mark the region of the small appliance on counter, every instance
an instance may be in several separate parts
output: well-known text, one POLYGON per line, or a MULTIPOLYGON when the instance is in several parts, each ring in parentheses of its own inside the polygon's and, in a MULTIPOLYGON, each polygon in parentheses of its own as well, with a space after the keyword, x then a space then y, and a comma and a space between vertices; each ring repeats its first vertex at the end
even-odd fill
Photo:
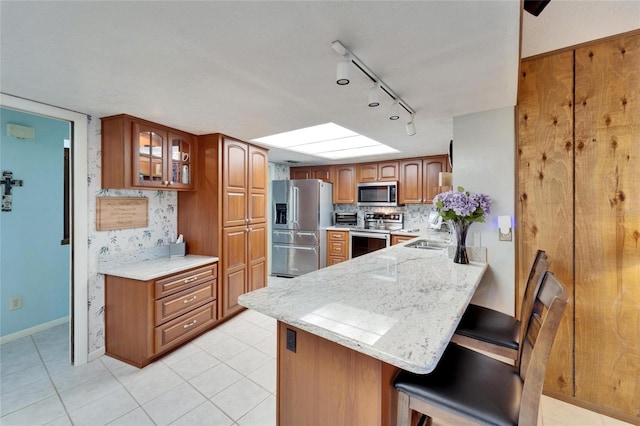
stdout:
POLYGON ((358 221, 358 216, 357 212, 334 212, 334 225, 338 227, 349 227, 347 228, 357 227, 358 221))

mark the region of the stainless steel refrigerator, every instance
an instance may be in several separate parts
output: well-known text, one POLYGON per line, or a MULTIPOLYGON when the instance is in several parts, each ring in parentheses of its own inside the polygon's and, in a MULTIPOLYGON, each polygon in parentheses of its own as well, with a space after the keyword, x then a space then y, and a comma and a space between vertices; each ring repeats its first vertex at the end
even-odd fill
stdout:
POLYGON ((306 180, 280 180, 272 182, 272 265, 271 272, 273 276, 293 277, 317 270, 326 266, 326 228, 332 225, 332 184, 315 179, 306 180))

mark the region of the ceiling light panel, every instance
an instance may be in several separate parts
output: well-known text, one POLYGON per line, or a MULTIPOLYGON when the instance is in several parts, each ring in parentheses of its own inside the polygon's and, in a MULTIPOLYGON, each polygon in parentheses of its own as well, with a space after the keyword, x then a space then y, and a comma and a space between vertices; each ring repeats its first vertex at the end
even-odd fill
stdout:
POLYGON ((251 141, 289 150, 330 159, 339 159, 398 152, 397 150, 382 144, 372 139, 332 123, 325 124, 255 139, 251 141))
POLYGON ((361 157, 365 156, 386 154, 395 153, 399 151, 386 145, 381 144, 377 146, 360 148, 348 149, 341 150, 322 153, 316 155, 329 159, 336 160, 348 158, 361 157))
POLYGON ((330 140, 353 136, 357 136, 357 133, 333 123, 327 123, 310 127, 291 131, 269 136, 253 139, 253 141, 281 148, 289 148, 297 145, 313 143, 321 141, 330 140))
POLYGON ((304 144, 291 147, 290 149, 294 151, 316 155, 317 154, 339 150, 347 148, 348 149, 355 148, 370 147, 380 145, 380 143, 371 139, 361 135, 344 138, 330 140, 308 144, 304 144))

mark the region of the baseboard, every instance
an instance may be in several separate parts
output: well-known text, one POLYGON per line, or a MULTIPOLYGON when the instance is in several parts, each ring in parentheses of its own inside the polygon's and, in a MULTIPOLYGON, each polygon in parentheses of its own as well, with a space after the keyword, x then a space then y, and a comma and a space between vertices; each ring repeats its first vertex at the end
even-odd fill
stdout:
POLYGON ((105 354, 105 348, 103 347, 99 349, 91 352, 88 355, 88 360, 89 362, 101 357, 102 356, 105 354))
POLYGON ((547 396, 588 410, 632 424, 640 424, 639 422, 640 418, 615 410, 611 408, 586 401, 555 391, 550 391, 544 390, 543 394, 547 396))
POLYGON ((67 316, 62 318, 45 323, 14 333, 4 336, 0 337, 0 344, 2 344, 25 337, 54 327, 69 322, 69 316, 67 316))

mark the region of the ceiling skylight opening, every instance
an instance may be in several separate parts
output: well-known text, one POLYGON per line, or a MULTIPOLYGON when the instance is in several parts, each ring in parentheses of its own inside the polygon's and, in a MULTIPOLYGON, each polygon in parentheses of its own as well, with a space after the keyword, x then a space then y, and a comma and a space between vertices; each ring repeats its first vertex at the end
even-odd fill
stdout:
POLYGON ((376 141, 333 123, 324 124, 287 132, 265 137, 254 139, 252 141, 275 147, 330 159, 340 159, 399 152, 397 150, 376 141))

